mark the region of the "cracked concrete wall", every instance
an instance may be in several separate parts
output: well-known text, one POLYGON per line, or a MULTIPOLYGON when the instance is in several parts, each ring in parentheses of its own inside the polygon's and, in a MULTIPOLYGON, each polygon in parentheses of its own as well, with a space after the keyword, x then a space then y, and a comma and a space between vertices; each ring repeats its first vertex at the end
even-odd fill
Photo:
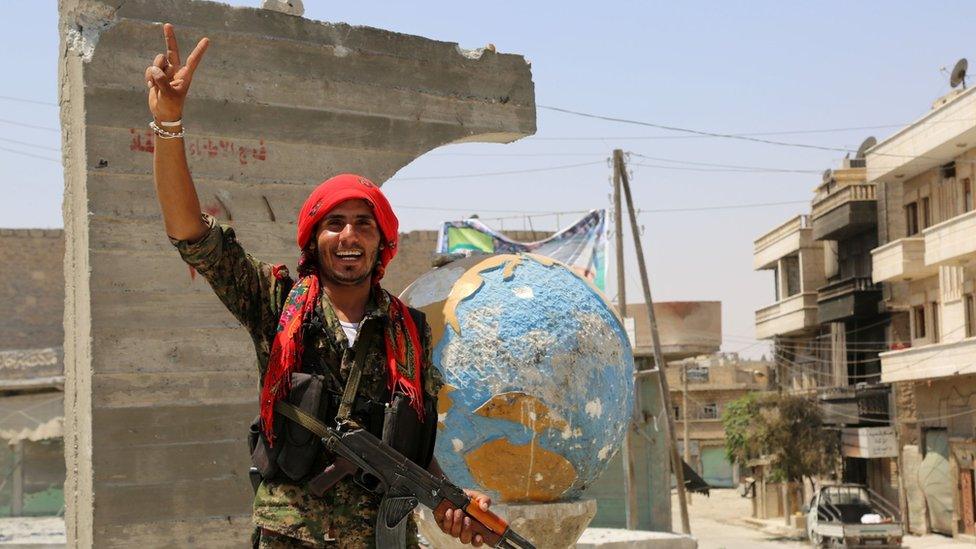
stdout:
POLYGON ((202 35, 213 42, 197 73, 185 112, 188 158, 204 208, 235 227, 242 242, 256 258, 295 265, 294 218, 307 193, 324 178, 343 171, 360 172, 380 184, 419 155, 444 144, 465 141, 509 142, 535 132, 534 89, 528 64, 521 56, 462 50, 453 44, 371 28, 316 22, 272 11, 185 0, 61 0, 60 94, 66 188, 64 201, 66 294, 65 311, 67 534, 71 546, 243 546, 249 534, 251 490, 247 480, 246 427, 257 411, 257 369, 249 337, 213 295, 207 284, 188 270, 166 239, 152 186, 152 146, 142 71, 163 46, 161 22, 173 22, 186 54, 202 35))

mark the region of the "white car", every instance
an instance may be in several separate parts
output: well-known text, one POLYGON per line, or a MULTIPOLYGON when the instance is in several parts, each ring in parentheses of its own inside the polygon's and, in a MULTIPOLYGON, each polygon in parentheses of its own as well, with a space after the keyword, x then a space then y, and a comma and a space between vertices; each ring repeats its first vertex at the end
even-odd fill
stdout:
POLYGON ((803 510, 807 513, 807 531, 808 537, 815 547, 876 548, 902 548, 903 527, 897 519, 898 513, 892 504, 863 485, 855 484, 841 484, 822 487, 803 510))

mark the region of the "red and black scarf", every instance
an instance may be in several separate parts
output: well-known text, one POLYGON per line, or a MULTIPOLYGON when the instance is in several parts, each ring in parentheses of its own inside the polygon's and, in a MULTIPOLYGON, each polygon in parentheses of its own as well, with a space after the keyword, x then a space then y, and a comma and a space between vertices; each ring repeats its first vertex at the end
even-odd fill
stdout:
MULTIPOLYGON (((300 372, 305 328, 321 295, 321 287, 314 258, 305 250, 319 221, 338 204, 350 199, 362 199, 371 204, 384 244, 372 279, 374 295, 384 291, 378 286, 386 267, 396 254, 398 241, 398 221, 388 201, 378 187, 364 177, 348 174, 342 174, 326 181, 314 190, 303 206, 298 219, 298 246, 303 250, 298 269, 299 279, 292 288, 284 304, 272 346, 269 362, 263 379, 260 402, 263 431, 268 441, 273 444, 273 427, 274 407, 278 400, 286 397, 290 389, 291 373, 300 372)), ((422 382, 423 352, 421 348, 419 330, 405 304, 394 296, 389 294, 389 307, 384 333, 387 374, 387 385, 391 395, 398 389, 410 397, 412 407, 423 422, 424 411, 422 382)), ((278 276, 282 269, 275 268, 274 275, 278 276)))

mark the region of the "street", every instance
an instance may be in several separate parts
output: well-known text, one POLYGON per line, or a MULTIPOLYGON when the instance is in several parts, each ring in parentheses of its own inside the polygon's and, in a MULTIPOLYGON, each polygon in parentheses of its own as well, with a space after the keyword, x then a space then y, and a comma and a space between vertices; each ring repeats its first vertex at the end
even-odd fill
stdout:
MULTIPOLYGON (((692 494, 689 509, 690 523, 693 536, 698 539, 700 549, 730 549, 807 548, 811 547, 806 540, 788 539, 773 533, 767 533, 745 522, 743 518, 750 516, 750 503, 748 499, 740 497, 734 489, 713 489, 708 497, 692 494)), ((905 536, 904 547, 912 549, 946 549, 967 547, 972 548, 971 544, 937 535, 905 536)), ((674 531, 680 531, 680 518, 676 497, 672 497, 674 531)), ((781 524, 782 520, 776 520, 775 524, 781 524)))

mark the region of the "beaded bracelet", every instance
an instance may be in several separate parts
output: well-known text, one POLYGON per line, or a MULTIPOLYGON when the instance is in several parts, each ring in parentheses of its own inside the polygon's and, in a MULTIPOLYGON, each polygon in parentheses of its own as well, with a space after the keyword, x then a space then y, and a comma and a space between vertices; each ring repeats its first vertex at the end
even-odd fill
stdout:
POLYGON ((170 139, 183 138, 185 134, 185 128, 183 128, 178 132, 172 132, 165 130, 161 128, 156 124, 155 119, 149 123, 149 126, 156 136, 163 139, 170 139))

